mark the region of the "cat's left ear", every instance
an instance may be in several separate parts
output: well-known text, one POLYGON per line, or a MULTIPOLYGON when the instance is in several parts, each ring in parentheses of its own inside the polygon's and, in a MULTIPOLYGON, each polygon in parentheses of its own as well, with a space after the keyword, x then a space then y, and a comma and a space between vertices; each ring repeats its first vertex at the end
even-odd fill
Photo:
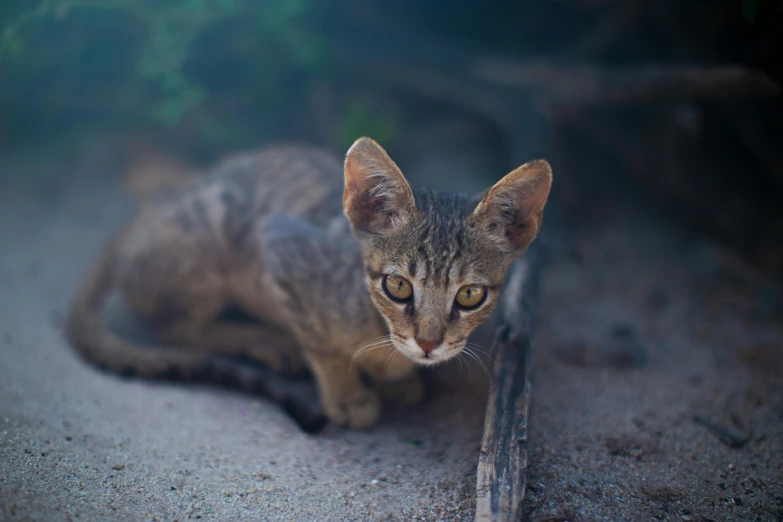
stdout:
POLYGON ((549 163, 544 160, 536 160, 524 164, 508 174, 488 190, 474 211, 473 217, 484 230, 505 249, 516 254, 521 254, 535 238, 542 223, 544 207, 548 198, 552 181, 552 171, 549 163))
POLYGON ((412 190, 400 170, 381 146, 371 139, 365 137, 357 140, 347 152, 344 169, 345 181, 343 200, 344 212, 351 223, 355 233, 379 234, 397 228, 409 218, 415 210, 415 203, 412 190))

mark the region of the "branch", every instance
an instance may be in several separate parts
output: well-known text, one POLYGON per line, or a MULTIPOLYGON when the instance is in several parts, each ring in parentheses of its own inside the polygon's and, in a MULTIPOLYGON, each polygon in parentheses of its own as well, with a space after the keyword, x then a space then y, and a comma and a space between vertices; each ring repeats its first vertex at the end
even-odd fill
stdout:
POLYGON ((362 83, 450 102, 492 119, 509 132, 520 118, 519 110, 534 101, 538 106, 582 106, 602 104, 617 104, 689 98, 715 98, 771 96, 780 93, 780 86, 763 72, 732 64, 716 66, 650 65, 611 68, 594 65, 575 66, 565 65, 542 59, 520 62, 484 55, 410 36, 403 41, 394 40, 396 45, 380 44, 369 47, 354 39, 334 38, 339 65, 353 83, 362 83))
POLYGON ((476 521, 516 521, 520 519, 526 484, 527 458, 527 433, 531 388, 531 341, 535 318, 535 303, 537 299, 541 264, 540 244, 538 240, 525 257, 520 259, 513 265, 500 306, 500 325, 493 340, 491 352, 494 359, 493 380, 487 407, 477 473, 476 521))
POLYGON ((703 66, 649 65, 635 67, 605 68, 590 66, 565 67, 542 64, 515 64, 498 60, 484 59, 476 63, 475 72, 476 76, 486 81, 500 85, 528 89, 559 105, 580 105, 618 103, 634 103, 643 101, 698 97, 703 98, 756 97, 777 95, 781 88, 764 73, 738 65, 727 65, 711 67, 703 66))

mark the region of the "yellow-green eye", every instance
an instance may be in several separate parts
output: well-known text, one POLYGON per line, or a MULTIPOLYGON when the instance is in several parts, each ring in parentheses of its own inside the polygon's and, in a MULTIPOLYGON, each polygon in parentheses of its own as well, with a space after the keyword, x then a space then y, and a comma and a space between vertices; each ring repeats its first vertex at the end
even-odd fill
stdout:
POLYGON ((486 295, 486 287, 479 285, 465 285, 459 290, 455 299, 457 305, 463 309, 472 309, 477 307, 483 303, 486 295))
POLYGON ((384 278, 383 284, 387 294, 391 299, 398 301, 407 301, 411 299, 413 294, 413 289, 410 282, 404 278, 394 275, 389 275, 384 278))

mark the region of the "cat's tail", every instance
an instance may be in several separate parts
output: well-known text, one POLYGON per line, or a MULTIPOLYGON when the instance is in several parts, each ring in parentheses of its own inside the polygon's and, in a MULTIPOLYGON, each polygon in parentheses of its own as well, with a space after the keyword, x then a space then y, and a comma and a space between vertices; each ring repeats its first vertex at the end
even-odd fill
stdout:
POLYGON ((66 335, 71 344, 83 359, 105 370, 127 376, 134 376, 152 378, 198 378, 203 371, 207 361, 205 356, 175 349, 147 348, 114 333, 107 325, 102 314, 105 304, 115 285, 116 255, 119 235, 105 246, 96 263, 87 275, 71 308, 66 325, 66 335))
POLYGON ((169 347, 145 347, 114 333, 103 318, 103 308, 116 283, 117 245, 120 240, 118 235, 105 246, 96 263, 87 275, 71 308, 66 325, 66 337, 82 359, 104 370, 128 377, 210 382, 265 396, 278 404, 307 432, 317 431, 326 423, 325 418, 302 401, 273 385, 274 376, 260 369, 238 363, 229 359, 190 352, 181 348, 169 347))

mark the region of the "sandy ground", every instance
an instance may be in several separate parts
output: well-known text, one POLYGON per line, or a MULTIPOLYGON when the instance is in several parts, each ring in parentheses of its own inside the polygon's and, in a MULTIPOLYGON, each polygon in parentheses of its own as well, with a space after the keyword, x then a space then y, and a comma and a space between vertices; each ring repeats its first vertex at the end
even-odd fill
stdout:
MULTIPOLYGON (((317 436, 304 435, 280 410, 262 399, 212 388, 122 380, 99 372, 79 361, 61 337, 61 320, 78 281, 102 242, 131 211, 111 170, 113 159, 97 148, 76 154, 60 153, 39 161, 23 151, 0 160, 0 497, 0 520, 414 520, 472 520, 474 476, 483 418, 485 379, 479 370, 450 366, 428 403, 416 409, 387 408, 380 426, 365 433, 328 429, 317 436)), ((622 209, 603 226, 570 238, 559 236, 545 281, 536 356, 527 517, 550 520, 783 520, 783 355, 783 332, 768 319, 780 305, 779 292, 746 269, 734 265, 711 244, 640 208, 622 209)))
POLYGON ((783 521, 783 329, 771 319, 781 312, 782 289, 757 276, 709 242, 639 205, 609 214, 604 225, 565 240, 545 276, 541 306, 541 324, 535 343, 535 380, 530 452, 531 464, 525 514, 535 520, 683 520, 706 521, 733 520, 783 521))
POLYGON ((3 159, 0 174, 0 371, 0 520, 187 520, 410 520, 414 518, 457 520, 470 518, 487 380, 477 371, 453 366, 454 379, 436 389, 434 397, 419 409, 388 408, 380 426, 368 432, 348 432, 330 428, 315 437, 304 434, 274 405, 258 398, 211 388, 129 381, 104 374, 82 363, 62 339, 61 320, 77 284, 102 242, 130 212, 116 177, 106 172, 113 160, 98 150, 77 155, 61 154, 48 160, 32 160, 26 154, 3 159))

